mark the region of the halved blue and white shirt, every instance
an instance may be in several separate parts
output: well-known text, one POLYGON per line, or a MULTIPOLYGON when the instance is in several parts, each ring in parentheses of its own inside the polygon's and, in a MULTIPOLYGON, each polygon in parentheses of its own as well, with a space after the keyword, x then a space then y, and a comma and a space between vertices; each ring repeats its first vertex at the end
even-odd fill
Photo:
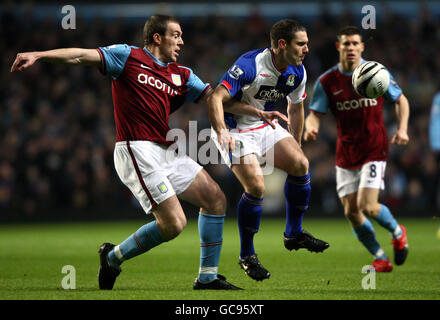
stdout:
MULTIPOLYGON (((303 65, 297 66, 289 65, 284 71, 280 71, 277 67, 273 59, 273 54, 270 47, 256 50, 250 51, 242 55, 224 75, 219 82, 225 86, 233 98, 261 110, 272 111, 278 101, 285 99, 294 104, 301 102, 306 98, 305 88, 307 78, 306 71, 303 65)), ((229 113, 225 113, 225 121, 229 128, 236 128, 241 130, 245 130, 257 127, 263 125, 265 122, 258 118, 245 115, 234 115, 229 113)))

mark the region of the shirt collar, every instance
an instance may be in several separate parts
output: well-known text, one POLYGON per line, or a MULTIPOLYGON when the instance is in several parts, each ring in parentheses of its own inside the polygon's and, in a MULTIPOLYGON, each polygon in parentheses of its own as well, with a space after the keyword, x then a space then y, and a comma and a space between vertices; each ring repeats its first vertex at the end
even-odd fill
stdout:
MULTIPOLYGON (((350 76, 354 73, 352 72, 344 72, 341 67, 339 62, 337 65, 337 67, 340 73, 346 76, 350 76)), ((361 64, 365 63, 366 61, 365 59, 361 58, 361 64)))
POLYGON ((145 47, 143 49, 145 53, 151 57, 156 63, 163 67, 167 67, 168 65, 168 63, 165 63, 159 60, 145 47))

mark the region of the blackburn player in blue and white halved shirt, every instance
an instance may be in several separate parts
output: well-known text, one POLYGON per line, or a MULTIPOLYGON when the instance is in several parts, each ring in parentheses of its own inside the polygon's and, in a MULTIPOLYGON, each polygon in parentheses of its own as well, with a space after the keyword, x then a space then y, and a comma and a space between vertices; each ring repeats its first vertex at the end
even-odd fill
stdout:
MULTIPOLYGON (((231 154, 232 162, 231 169, 240 181, 245 190, 237 207, 238 222, 241 244, 239 264, 252 279, 260 281, 270 277, 270 273, 261 264, 255 252, 253 238, 259 229, 265 188, 263 171, 260 164, 263 160, 272 161, 273 166, 288 173, 284 187, 286 202, 286 224, 284 232, 284 245, 288 250, 305 248, 313 252, 321 252, 329 247, 328 243, 315 238, 301 227, 303 216, 308 208, 311 192, 308 160, 301 149, 301 139, 304 121, 304 111, 303 102, 305 98, 306 72, 302 62, 308 51, 308 40, 306 29, 295 20, 285 19, 274 24, 270 30, 271 47, 250 51, 242 55, 225 74, 214 92, 207 100, 210 117, 219 148, 234 147, 230 145, 230 136, 240 143, 240 150, 235 149, 231 154), (272 111, 276 103, 285 99, 288 103, 287 110, 288 118, 279 116, 287 121, 289 131, 285 130, 276 120, 272 122, 275 111, 272 111), (232 99, 239 100, 246 105, 233 104, 231 108, 224 104, 232 99), (269 159, 268 154, 272 154, 274 159, 269 159)), ((223 155, 225 150, 220 150, 223 155)))

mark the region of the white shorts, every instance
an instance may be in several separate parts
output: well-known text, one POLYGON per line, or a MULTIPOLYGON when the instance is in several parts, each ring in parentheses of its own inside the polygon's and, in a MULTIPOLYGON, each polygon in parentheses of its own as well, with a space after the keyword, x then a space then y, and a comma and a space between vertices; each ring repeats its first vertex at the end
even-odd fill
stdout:
POLYGON ((167 147, 150 141, 124 141, 115 143, 114 156, 114 162, 117 173, 122 182, 128 187, 139 202, 146 213, 149 214, 152 208, 174 195, 178 195, 186 190, 191 184, 197 175, 203 168, 196 162, 186 155, 179 156, 173 151, 167 151, 167 147))
POLYGON ((359 188, 368 188, 379 189, 383 190, 385 187, 384 180, 386 165, 386 161, 373 161, 364 164, 361 168, 352 170, 340 168, 341 167, 336 166, 336 186, 339 199, 349 194, 357 192, 359 188))
POLYGON ((246 130, 242 130, 232 129, 229 131, 231 136, 233 136, 236 140, 236 147, 231 156, 232 163, 235 164, 239 163, 239 158, 249 154, 255 154, 259 162, 262 163, 266 162, 265 156, 267 152, 272 148, 281 140, 287 137, 292 137, 290 133, 286 130, 276 121, 274 121, 276 128, 274 129, 268 124, 258 127, 246 130))

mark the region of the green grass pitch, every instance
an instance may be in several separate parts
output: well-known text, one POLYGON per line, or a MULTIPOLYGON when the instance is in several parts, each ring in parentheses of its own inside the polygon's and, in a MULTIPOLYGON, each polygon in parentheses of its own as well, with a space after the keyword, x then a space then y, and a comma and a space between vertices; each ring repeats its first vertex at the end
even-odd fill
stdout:
MULTIPOLYGON (((189 220, 187 227, 179 237, 125 263, 112 291, 99 291, 97 281, 98 259, 97 249, 102 242, 120 243, 146 221, 85 222, 81 223, 0 224, 0 299, 5 300, 103 300, 111 299, 134 300, 305 300, 385 300, 392 299, 417 300, 422 299, 435 300, 440 299, 440 241, 436 236, 439 221, 431 219, 400 219, 407 228, 410 253, 404 266, 395 266, 393 272, 386 274, 376 274, 375 289, 363 289, 362 282, 367 275, 362 273, 362 267, 371 263, 372 258, 356 239, 346 219, 314 219, 305 217, 303 226, 314 235, 329 242, 331 246, 326 252, 318 254, 302 250, 290 252, 283 248, 282 237, 285 222, 281 219, 263 219, 259 232, 255 239, 255 246, 263 265, 272 273, 271 278, 262 282, 256 282, 247 277, 238 265, 239 241, 237 225, 234 219, 227 219, 224 228, 224 242, 220 262, 219 273, 224 274, 232 283, 245 289, 244 291, 193 291, 192 286, 199 267, 199 242, 196 220, 189 220), (62 279, 72 273, 62 273, 62 267, 69 264, 75 268, 76 289, 65 290, 62 286, 62 279)), ((388 255, 392 258, 392 248, 389 233, 374 223, 378 240, 388 255)))

